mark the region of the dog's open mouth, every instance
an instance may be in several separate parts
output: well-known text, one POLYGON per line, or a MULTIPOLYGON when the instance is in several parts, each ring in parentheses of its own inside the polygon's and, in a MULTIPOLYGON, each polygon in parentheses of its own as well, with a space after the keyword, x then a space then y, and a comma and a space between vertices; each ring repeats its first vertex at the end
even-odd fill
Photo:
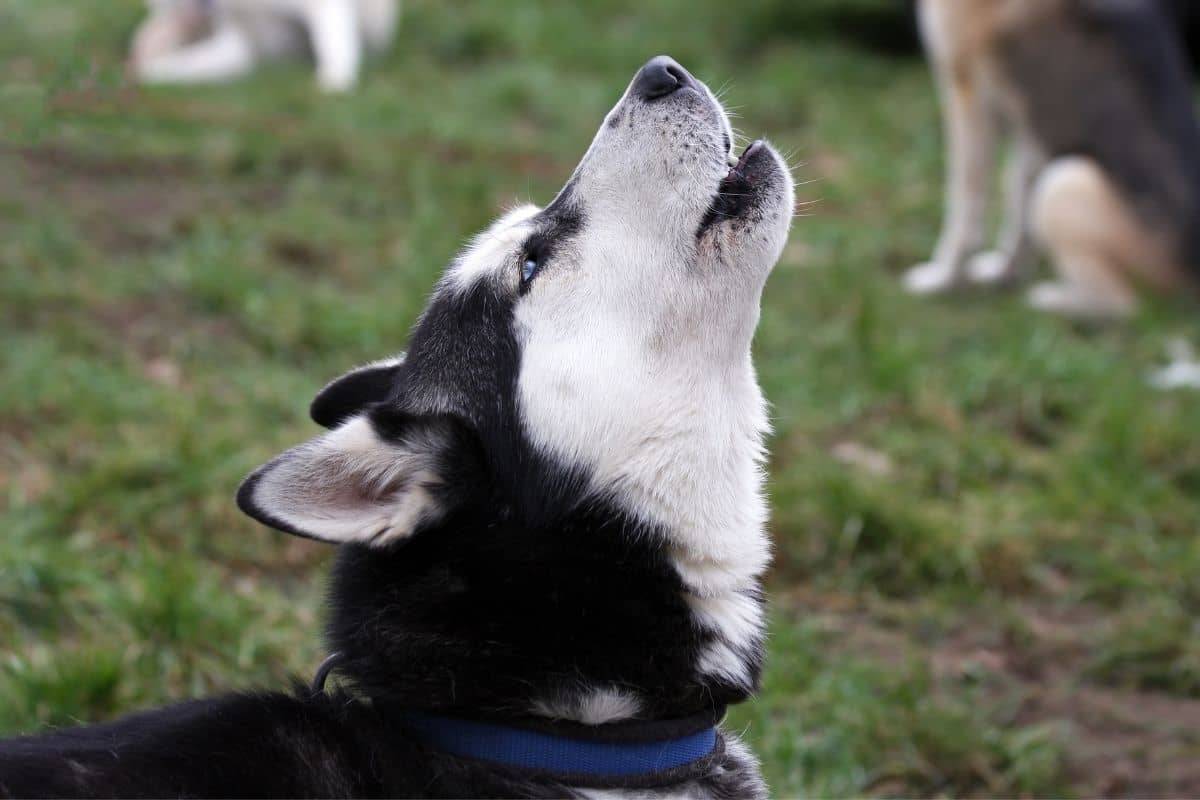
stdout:
POLYGON ((702 236, 709 228, 723 220, 738 218, 754 204, 756 181, 759 176, 756 162, 763 157, 769 157, 765 143, 760 140, 755 140, 745 149, 740 157, 735 160, 732 155, 728 158, 731 163, 729 171, 721 180, 697 231, 697 237, 702 236))

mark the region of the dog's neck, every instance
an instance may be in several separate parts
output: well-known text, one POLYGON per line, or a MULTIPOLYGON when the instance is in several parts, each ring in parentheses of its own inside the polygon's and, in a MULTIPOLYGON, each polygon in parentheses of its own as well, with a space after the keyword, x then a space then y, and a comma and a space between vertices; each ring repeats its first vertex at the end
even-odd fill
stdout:
POLYGON ((551 531, 526 531, 481 507, 456 513, 408 541, 384 550, 344 546, 333 583, 329 645, 346 656, 338 671, 374 702, 402 708, 488 715, 541 716, 597 724, 629 719, 670 719, 745 700, 757 685, 762 660, 762 601, 757 580, 712 597, 698 597, 680 577, 666 536, 640 527, 614 508, 594 506, 571 514, 551 531))

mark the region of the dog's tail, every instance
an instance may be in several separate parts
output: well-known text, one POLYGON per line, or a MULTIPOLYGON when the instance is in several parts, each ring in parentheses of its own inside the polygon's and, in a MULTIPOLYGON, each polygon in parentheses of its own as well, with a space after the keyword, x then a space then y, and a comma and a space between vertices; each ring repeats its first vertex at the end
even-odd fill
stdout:
POLYGON ((400 0, 357 0, 357 8, 359 16, 360 26, 365 44, 370 50, 378 52, 390 47, 400 17, 400 0))

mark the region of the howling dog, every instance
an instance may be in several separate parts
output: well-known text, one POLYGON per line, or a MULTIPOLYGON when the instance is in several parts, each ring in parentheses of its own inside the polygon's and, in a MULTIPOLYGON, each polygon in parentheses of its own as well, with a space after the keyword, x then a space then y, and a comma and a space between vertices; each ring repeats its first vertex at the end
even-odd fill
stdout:
POLYGON ((563 189, 546 208, 516 207, 479 235, 449 267, 412 332, 405 355, 352 371, 321 390, 309 412, 328 432, 281 454, 248 477, 237 494, 242 510, 274 529, 339 545, 326 634, 332 656, 311 688, 199 700, 96 725, 0 742, 0 795, 89 796, 765 797, 758 762, 737 737, 719 727, 724 708, 754 693, 763 663, 764 613, 760 579, 770 559, 762 470, 767 416, 750 354, 764 284, 785 243, 793 210, 792 179, 780 155, 761 140, 734 156, 731 124, 712 92, 676 62, 661 55, 640 68, 563 189), (321 689, 330 668, 340 677, 338 690, 321 689))
POLYGON ((260 63, 311 55, 316 63, 318 85, 328 91, 346 91, 356 84, 364 51, 381 51, 391 43, 399 12, 399 0, 146 0, 150 12, 134 34, 129 65, 135 77, 145 83, 201 83, 233 80, 249 73, 260 63))
POLYGON ((1029 271, 1037 242, 1049 252, 1058 280, 1034 286, 1028 298, 1035 308, 1077 317, 1117 317, 1134 311, 1138 285, 1169 291, 1196 287, 1200 281, 1200 134, 1186 66, 1176 31, 1155 0, 919 0, 921 27, 942 99, 948 154, 945 222, 933 259, 906 274, 906 288, 917 293, 933 293, 970 281, 985 284, 1013 281, 1029 271), (996 250, 983 252, 994 147, 1001 132, 1012 134, 1013 152, 1008 169, 1006 215, 996 250))

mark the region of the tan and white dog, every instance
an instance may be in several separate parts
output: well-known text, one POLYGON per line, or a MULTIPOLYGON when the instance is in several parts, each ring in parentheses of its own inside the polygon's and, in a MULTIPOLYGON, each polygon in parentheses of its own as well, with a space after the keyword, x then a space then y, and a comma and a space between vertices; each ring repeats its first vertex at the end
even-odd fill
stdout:
POLYGON ((966 283, 992 284, 1012 281, 1028 273, 1040 244, 1050 255, 1058 280, 1033 287, 1028 300, 1038 309, 1079 317, 1127 316, 1135 307, 1139 285, 1174 291, 1200 280, 1200 133, 1180 41, 1156 0, 919 0, 921 29, 943 102, 948 157, 945 222, 932 260, 907 272, 904 285, 914 293, 935 293, 966 283), (995 250, 983 250, 996 144, 1002 133, 1013 137, 1013 153, 1007 170, 1007 212, 995 250))
POLYGON ((146 0, 150 11, 133 36, 129 65, 136 78, 147 83, 200 83, 230 81, 248 74, 261 63, 310 56, 315 60, 318 84, 326 91, 346 91, 356 84, 364 52, 381 51, 391 43, 399 14, 399 0, 146 0))

